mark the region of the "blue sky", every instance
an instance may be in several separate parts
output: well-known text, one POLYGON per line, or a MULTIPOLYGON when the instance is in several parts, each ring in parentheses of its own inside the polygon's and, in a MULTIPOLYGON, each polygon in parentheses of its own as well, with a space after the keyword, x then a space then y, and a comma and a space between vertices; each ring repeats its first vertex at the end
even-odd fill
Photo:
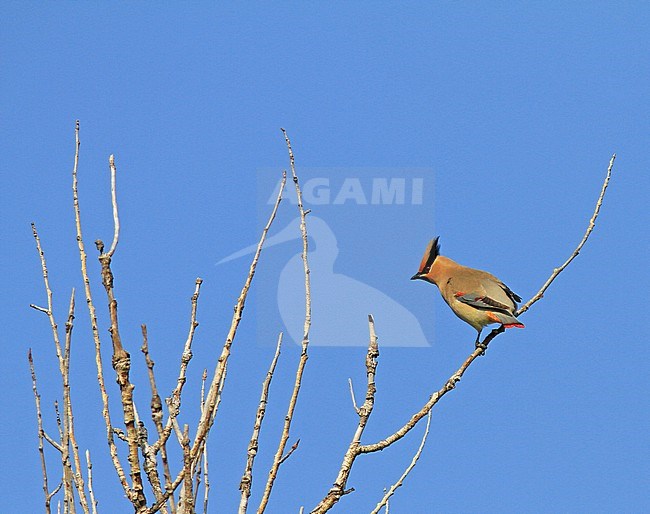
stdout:
MULTIPOLYGON (((377 402, 362 442, 375 442, 401 426, 456 369, 473 348, 474 331, 454 317, 431 285, 410 281, 429 238, 440 234, 443 253, 462 263, 493 272, 528 300, 582 238, 612 153, 619 155, 596 230, 578 258, 522 320, 527 328, 502 334, 435 409, 429 440, 420 461, 392 502, 393 512, 643 512, 648 510, 649 347, 645 336, 648 244, 650 40, 650 12, 643 2, 549 2, 476 2, 243 5, 21 4, 2 4, 2 154, 3 158, 1 279, 4 292, 2 382, 8 419, 2 429, 3 482, 20 488, 21 512, 41 512, 42 498, 34 409, 26 356, 29 346, 34 352, 48 430, 54 434, 52 403, 61 393, 47 318, 27 306, 46 302, 29 222, 36 221, 48 260, 59 325, 63 324, 71 287, 81 290, 70 191, 75 119, 81 119, 80 197, 86 242, 112 237, 107 157, 116 154, 122 235, 114 263, 123 339, 132 355, 143 412, 148 402, 138 327, 147 322, 162 391, 171 390, 187 328, 190 298, 197 275, 204 279, 189 389, 196 393, 202 368, 213 368, 251 257, 215 263, 256 241, 269 206, 265 203, 288 160, 280 126, 291 136, 301 181, 328 178, 334 196, 347 178, 357 178, 368 193, 373 177, 424 178, 423 203, 402 206, 311 204, 312 215, 334 230, 339 251, 332 272, 382 292, 416 317, 429 344, 420 348, 383 344, 382 334, 400 333, 400 323, 375 314, 380 346, 377 402)), ((292 431, 301 441, 299 450, 283 465, 268 512, 283 513, 312 508, 329 489, 356 424, 346 382, 351 376, 362 398, 364 348, 313 343, 292 431)), ((276 297, 280 272, 301 247, 296 239, 264 251, 245 317, 235 343, 219 422, 211 436, 213 512, 234 512, 260 387, 282 322, 276 297)), ((80 295, 73 341, 72 378, 79 444, 93 452, 96 492, 102 512, 129 511, 106 454, 87 313, 80 295)), ((409 464, 424 426, 390 449, 358 459, 348 485, 355 488, 332 512, 368 512, 409 464)), ((256 505, 275 447, 300 350, 287 340, 277 369, 255 473, 252 504, 256 505)), ((295 206, 285 200, 272 233, 277 233, 295 217, 295 206)), ((196 406, 189 405, 184 421, 192 424, 196 406)), ((99 283, 95 282, 96 303, 104 307, 99 283)), ((107 317, 101 310, 100 327, 106 337, 107 317)), ((107 379, 113 399, 118 395, 111 375, 107 379)), ((98 279, 98 264, 91 258, 91 274, 98 279)))

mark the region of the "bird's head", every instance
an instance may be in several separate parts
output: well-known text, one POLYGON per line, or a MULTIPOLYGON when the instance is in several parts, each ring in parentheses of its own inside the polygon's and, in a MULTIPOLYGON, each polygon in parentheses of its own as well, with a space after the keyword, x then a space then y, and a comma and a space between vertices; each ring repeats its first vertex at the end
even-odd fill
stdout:
POLYGON ((434 263, 440 252, 439 237, 436 237, 430 241, 424 253, 417 273, 411 277, 411 280, 419 279, 434 283, 432 278, 428 276, 434 263))

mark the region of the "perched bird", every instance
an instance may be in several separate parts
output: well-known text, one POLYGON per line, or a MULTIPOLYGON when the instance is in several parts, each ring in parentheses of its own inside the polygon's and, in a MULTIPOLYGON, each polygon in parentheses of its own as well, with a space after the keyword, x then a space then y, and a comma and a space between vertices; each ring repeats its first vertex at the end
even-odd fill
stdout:
POLYGON ((517 308, 517 302, 521 302, 521 298, 507 287, 503 282, 493 275, 487 272, 463 266, 440 254, 439 237, 430 241, 426 249, 418 271, 410 280, 421 279, 436 285, 445 301, 458 317, 472 326, 478 331, 476 346, 480 345, 480 337, 482 329, 488 324, 499 323, 505 328, 524 328, 524 326, 514 315, 517 308))

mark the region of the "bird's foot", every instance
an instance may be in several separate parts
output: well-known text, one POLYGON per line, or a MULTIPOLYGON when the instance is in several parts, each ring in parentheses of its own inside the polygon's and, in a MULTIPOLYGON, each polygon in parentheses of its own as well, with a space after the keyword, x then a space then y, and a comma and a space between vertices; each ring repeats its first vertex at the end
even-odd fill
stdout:
POLYGON ((480 349, 481 351, 480 355, 482 356, 486 354, 485 353, 487 349, 487 345, 477 340, 475 343, 475 347, 476 349, 480 349))

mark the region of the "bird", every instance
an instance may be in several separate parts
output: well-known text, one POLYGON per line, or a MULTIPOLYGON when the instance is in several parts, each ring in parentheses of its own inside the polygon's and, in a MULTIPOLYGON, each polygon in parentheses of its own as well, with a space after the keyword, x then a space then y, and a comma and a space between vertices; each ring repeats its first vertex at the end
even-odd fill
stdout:
POLYGON ((525 328, 523 324, 514 316, 521 298, 499 279, 488 272, 464 266, 447 257, 440 255, 439 236, 429 242, 422 259, 417 273, 410 280, 423 280, 437 286, 444 300, 458 317, 473 327, 478 332, 475 343, 476 347, 481 347, 480 338, 482 330, 488 324, 499 323, 505 328, 525 328))

